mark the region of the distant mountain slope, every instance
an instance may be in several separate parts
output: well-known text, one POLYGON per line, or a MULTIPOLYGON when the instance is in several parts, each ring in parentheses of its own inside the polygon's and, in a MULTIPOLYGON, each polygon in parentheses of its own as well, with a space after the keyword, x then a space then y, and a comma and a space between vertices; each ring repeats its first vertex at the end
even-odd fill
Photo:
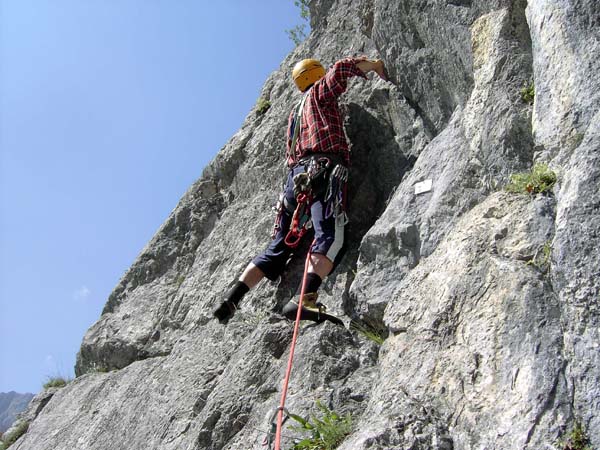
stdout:
POLYGON ((0 432, 3 433, 9 428, 16 418, 17 415, 26 409, 29 403, 34 396, 33 394, 21 394, 14 392, 10 392, 8 393, 0 393, 0 432))

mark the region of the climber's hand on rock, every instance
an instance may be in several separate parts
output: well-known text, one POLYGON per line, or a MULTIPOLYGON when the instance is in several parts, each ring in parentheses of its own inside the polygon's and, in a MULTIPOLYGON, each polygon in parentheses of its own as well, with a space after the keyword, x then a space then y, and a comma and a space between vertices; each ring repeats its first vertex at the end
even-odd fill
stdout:
POLYGON ((378 59, 373 62, 373 70, 377 73, 379 77, 386 81, 387 81, 387 76, 385 72, 385 68, 383 60, 378 59))
POLYGON ((387 77, 385 73, 385 67, 383 61, 379 59, 375 60, 361 59, 356 64, 359 69, 365 74, 372 71, 377 72, 378 76, 387 81, 387 77))

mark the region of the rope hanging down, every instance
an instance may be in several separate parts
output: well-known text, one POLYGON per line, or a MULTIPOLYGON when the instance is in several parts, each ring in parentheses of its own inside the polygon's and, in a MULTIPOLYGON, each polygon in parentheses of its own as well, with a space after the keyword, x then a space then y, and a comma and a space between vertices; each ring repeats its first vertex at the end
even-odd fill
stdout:
POLYGON ((303 301, 305 292, 307 277, 311 254, 310 249, 309 249, 306 260, 305 265, 300 296, 298 303, 297 313, 290 350, 287 368, 283 383, 281 400, 280 405, 277 411, 277 425, 275 437, 275 450, 280 450, 281 434, 283 422, 284 422, 283 417, 285 409, 285 402, 293 363, 293 359, 299 327, 303 301))

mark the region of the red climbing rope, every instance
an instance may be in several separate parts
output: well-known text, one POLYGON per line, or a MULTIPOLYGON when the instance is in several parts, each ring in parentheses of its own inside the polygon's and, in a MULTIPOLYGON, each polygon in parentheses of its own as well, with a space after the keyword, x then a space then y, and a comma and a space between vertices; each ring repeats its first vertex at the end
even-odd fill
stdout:
POLYGON ((305 292, 306 283, 311 254, 310 248, 309 249, 306 260, 300 296, 298 303, 297 314, 293 334, 288 363, 283 385, 280 405, 278 410, 277 421, 277 425, 275 439, 275 450, 280 450, 281 432, 282 425, 288 386, 292 368, 294 352, 298 333, 302 308, 303 300, 305 292))

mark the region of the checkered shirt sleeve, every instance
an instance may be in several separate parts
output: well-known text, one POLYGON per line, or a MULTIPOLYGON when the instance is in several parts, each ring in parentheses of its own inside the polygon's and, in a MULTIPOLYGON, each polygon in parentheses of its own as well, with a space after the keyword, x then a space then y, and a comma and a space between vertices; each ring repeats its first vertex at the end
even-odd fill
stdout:
POLYGON ((329 69, 325 76, 314 84, 307 94, 302 114, 301 126, 295 150, 292 154, 290 147, 293 133, 295 107, 291 112, 288 122, 287 163, 292 166, 303 157, 311 153, 331 153, 341 155, 347 164, 349 161, 349 149, 343 126, 343 120, 337 101, 339 97, 347 88, 348 79, 355 76, 366 78, 365 74, 355 65, 359 60, 349 58, 336 62, 333 67, 329 69))

